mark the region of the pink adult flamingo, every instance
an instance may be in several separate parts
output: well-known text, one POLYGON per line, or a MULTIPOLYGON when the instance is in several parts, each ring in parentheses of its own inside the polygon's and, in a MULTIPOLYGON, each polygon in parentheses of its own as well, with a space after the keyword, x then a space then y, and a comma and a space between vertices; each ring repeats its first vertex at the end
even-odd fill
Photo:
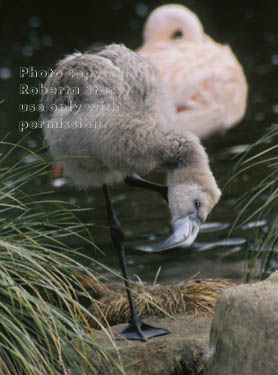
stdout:
POLYGON ((168 86, 172 92, 177 112, 176 121, 173 127, 182 128, 193 132, 198 136, 203 139, 214 133, 224 133, 241 120, 245 113, 247 101, 247 82, 242 67, 233 53, 229 46, 218 43, 204 33, 202 25, 198 17, 191 11, 182 5, 170 4, 156 8, 149 16, 145 24, 143 33, 144 45, 138 49, 139 54, 150 61, 158 70, 161 78, 168 86), (181 38, 174 39, 178 32, 181 38))

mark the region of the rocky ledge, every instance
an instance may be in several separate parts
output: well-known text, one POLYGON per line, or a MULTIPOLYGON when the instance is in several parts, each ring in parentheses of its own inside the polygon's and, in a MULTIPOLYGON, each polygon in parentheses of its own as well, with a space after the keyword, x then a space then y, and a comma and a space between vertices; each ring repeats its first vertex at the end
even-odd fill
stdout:
MULTIPOLYGON (((150 339, 146 342, 118 340, 118 334, 127 324, 121 324, 111 327, 117 341, 113 342, 102 332, 97 331, 96 338, 97 343, 108 349, 110 353, 114 353, 115 358, 120 358, 127 375, 224 375, 274 375, 278 373, 278 273, 274 273, 265 281, 256 283, 233 286, 226 285, 216 303, 214 316, 201 313, 189 314, 185 312, 172 314, 174 318, 166 317, 148 317, 143 320, 149 324, 170 330, 171 334, 150 339)), ((111 374, 119 374, 119 372, 111 368, 111 374)))

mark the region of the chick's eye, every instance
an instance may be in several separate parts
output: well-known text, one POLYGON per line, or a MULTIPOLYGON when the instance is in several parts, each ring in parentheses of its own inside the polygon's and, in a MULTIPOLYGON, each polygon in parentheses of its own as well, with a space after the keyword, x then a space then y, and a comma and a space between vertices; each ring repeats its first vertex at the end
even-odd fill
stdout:
POLYGON ((198 209, 201 205, 200 201, 199 200, 195 200, 195 202, 194 203, 196 208, 198 209))

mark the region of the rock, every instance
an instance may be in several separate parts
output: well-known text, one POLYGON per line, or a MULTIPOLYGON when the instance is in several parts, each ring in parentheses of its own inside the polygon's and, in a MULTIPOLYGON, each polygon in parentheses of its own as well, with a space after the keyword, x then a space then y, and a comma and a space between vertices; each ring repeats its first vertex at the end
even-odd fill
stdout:
POLYGON ((268 281, 270 281, 274 283, 278 283, 278 273, 277 271, 273 273, 272 273, 267 280, 268 281))
MULTIPOLYGON (((169 329, 171 334, 150 339, 146 343, 138 341, 117 340, 118 349, 127 375, 175 375, 193 375, 198 373, 198 366, 203 354, 204 348, 207 346, 208 342, 211 319, 203 316, 188 316, 177 315, 174 320, 166 317, 161 319, 155 318, 144 319, 144 322, 155 326, 169 329)), ((112 352, 115 351, 115 359, 117 354, 113 345, 104 333, 98 333, 96 337, 97 344, 101 345, 112 352)), ((124 328, 127 324, 122 324, 113 327, 113 331, 115 335, 124 328)), ((117 369, 115 372, 111 371, 111 374, 118 374, 117 369)))
POLYGON ((263 375, 261 374, 273 375, 278 373, 278 273, 274 273, 270 278, 263 282, 259 282, 254 284, 242 285, 230 288, 224 291, 217 301, 210 334, 210 340, 208 350, 206 370, 206 375, 263 375))

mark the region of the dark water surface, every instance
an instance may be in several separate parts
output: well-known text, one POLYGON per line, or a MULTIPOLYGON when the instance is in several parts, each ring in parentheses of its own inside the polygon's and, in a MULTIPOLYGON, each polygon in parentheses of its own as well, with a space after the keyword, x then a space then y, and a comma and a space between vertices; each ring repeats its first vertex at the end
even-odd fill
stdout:
MULTIPOLYGON (((24 1, 0 3, 1 36, 0 51, 0 98, 7 99, 0 107, 0 132, 1 138, 9 132, 9 140, 16 141, 26 132, 19 132, 19 121, 38 120, 38 112, 21 112, 18 105, 38 103, 39 95, 19 95, 19 84, 36 86, 45 79, 21 78, 19 67, 32 67, 37 70, 52 69, 58 59, 75 50, 84 50, 99 43, 122 42, 132 49, 141 45, 142 26, 147 15, 151 10, 166 1, 116 1, 84 2, 59 1, 55 3, 24 1)), ((161 254, 146 254, 133 249, 136 245, 163 240, 170 232, 168 207, 155 193, 134 189, 121 185, 112 188, 114 206, 125 229, 129 269, 143 280, 150 282, 154 280, 157 271, 161 265, 159 281, 180 280, 198 273, 202 277, 224 277, 240 279, 244 271, 245 251, 248 241, 251 247, 256 228, 266 228, 266 222, 252 222, 236 229, 230 234, 231 227, 239 212, 236 202, 237 198, 257 184, 266 175, 265 166, 242 174, 224 190, 222 199, 209 217, 208 223, 203 227, 193 247, 187 250, 172 250, 161 254)), ((243 65, 249 84, 249 103, 247 113, 242 123, 223 136, 215 136, 204 143, 210 157, 212 169, 221 187, 225 184, 235 164, 235 156, 263 135, 271 123, 277 123, 278 105, 278 24, 277 20, 278 6, 277 1, 245 1, 238 5, 233 2, 188 0, 175 2, 185 4, 199 15, 207 33, 220 42, 229 43, 243 65)), ((82 217, 82 221, 95 223, 92 233, 96 244, 105 252, 105 256, 99 254, 93 249, 85 247, 83 251, 117 270, 118 263, 106 225, 106 213, 101 190, 96 189, 89 192, 78 192, 69 186, 62 179, 56 181, 54 186, 45 180, 35 180, 33 188, 44 191, 55 188, 56 197, 76 203, 83 207, 93 207, 93 211, 82 217)), ((40 129, 34 129, 23 143, 34 150, 42 145, 42 137, 40 129)), ((165 177, 157 173, 148 177, 154 181, 163 182, 165 177)), ((270 146, 277 142, 274 138, 265 146, 270 146)), ((19 151, 17 157, 23 157, 19 151)))

